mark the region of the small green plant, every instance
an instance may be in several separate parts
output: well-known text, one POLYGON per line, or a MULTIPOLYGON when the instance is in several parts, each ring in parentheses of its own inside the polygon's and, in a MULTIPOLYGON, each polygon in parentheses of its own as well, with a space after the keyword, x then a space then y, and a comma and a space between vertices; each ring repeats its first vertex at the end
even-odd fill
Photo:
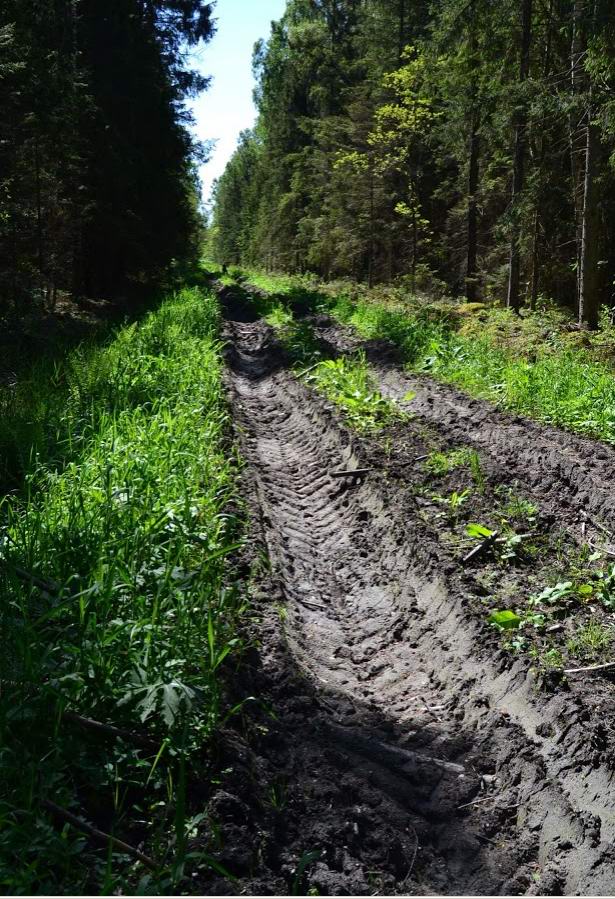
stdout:
POLYGON ((271 785, 267 791, 268 803, 275 811, 282 811, 286 806, 288 798, 288 792, 287 785, 283 780, 278 780, 271 785))
POLYGON ((529 655, 535 661, 534 672, 540 675, 544 675, 563 670, 564 665, 564 659, 560 649, 553 646, 533 646, 529 651, 529 655))
POLYGON ((592 619, 576 633, 566 644, 569 654, 576 659, 583 662, 591 662, 604 659, 612 650, 614 637, 613 628, 596 619, 592 619))
POLYGON ((303 853, 294 871, 294 875, 291 887, 291 895, 296 896, 302 895, 302 887, 305 874, 308 867, 317 861, 322 857, 322 850, 310 850, 303 853))
POLYGON ((520 615, 511 610, 497 610, 490 613, 488 619, 489 623, 502 630, 518 629, 522 622, 522 619, 520 615))
POLYGON ((598 597, 604 606, 608 609, 615 609, 615 563, 611 563, 604 571, 597 573, 598 582, 596 588, 596 592, 598 597))
POLYGON ((531 524, 535 522, 538 511, 538 507, 533 503, 520 495, 511 488, 501 488, 497 491, 504 494, 504 501, 500 509, 500 514, 502 518, 508 521, 516 521, 531 524))
POLYGON ((468 463, 469 459, 469 451, 465 448, 447 452, 435 451, 429 454, 423 465, 426 471, 435 476, 442 476, 459 467, 461 467, 468 463))
POLYGON ((470 489, 465 489, 461 491, 453 491, 447 499, 446 501, 448 504, 453 515, 457 515, 463 504, 467 502, 471 494, 470 489))
POLYGON ((401 414, 395 403, 381 395, 369 370, 364 354, 360 353, 354 356, 322 361, 306 376, 306 381, 312 384, 331 401, 343 409, 347 420, 351 426, 360 431, 378 431, 390 421, 401 414))
POLYGON ((447 452, 435 451, 430 453, 424 464, 425 470, 435 476, 442 476, 457 468, 465 466, 469 467, 476 487, 479 493, 484 493, 485 487, 485 481, 478 452, 473 449, 465 447, 447 452))
POLYGON ((485 492, 485 480, 478 452, 475 450, 471 449, 467 451, 468 463, 472 474, 475 485, 479 493, 482 494, 485 492))

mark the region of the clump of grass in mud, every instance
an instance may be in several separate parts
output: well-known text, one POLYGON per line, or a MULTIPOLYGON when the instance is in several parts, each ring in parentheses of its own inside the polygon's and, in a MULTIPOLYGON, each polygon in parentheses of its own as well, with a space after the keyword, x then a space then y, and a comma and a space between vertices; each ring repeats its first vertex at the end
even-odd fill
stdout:
POLYGON ((610 565, 605 568, 589 566, 601 558, 600 552, 583 553, 584 563, 576 563, 571 567, 576 573, 567 580, 558 580, 529 595, 525 601, 512 608, 491 610, 488 621, 505 636, 504 647, 514 651, 527 652, 537 663, 537 672, 542 673, 565 667, 567 657, 569 663, 583 663, 609 660, 613 645, 613 629, 610 621, 599 618, 600 608, 609 613, 615 606, 615 566, 610 565), (565 639, 577 617, 586 622, 567 639, 565 639), (592 617, 587 621, 588 610, 592 617))
POLYGON ((305 380, 312 384, 332 402, 342 409, 350 426, 360 431, 376 431, 381 429, 394 418, 399 417, 401 413, 394 402, 385 398, 379 393, 374 379, 369 370, 364 354, 359 353, 351 357, 343 357, 333 360, 325 360, 319 363, 305 376, 305 380))
POLYGON ((429 454, 424 463, 424 467, 427 472, 435 476, 442 476, 457 468, 466 466, 470 468, 476 488, 482 494, 485 490, 485 480, 479 456, 476 450, 466 447, 447 452, 435 451, 429 454))
POLYGON ((606 661, 610 658, 613 647, 614 634, 612 626, 606 625, 598 619, 591 619, 570 638, 567 643, 567 649, 570 656, 582 663, 588 663, 606 661))
MULTIPOLYGON (((243 597, 229 579, 229 559, 241 541, 240 524, 230 509, 235 502, 235 463, 227 447, 228 413, 222 398, 217 340, 218 314, 212 297, 196 291, 184 291, 142 322, 121 330, 106 348, 76 352, 65 365, 65 388, 58 424, 64 443, 61 466, 54 455, 33 465, 23 494, 6 497, 0 505, 0 624, 4 650, 0 664, 0 777, 4 785, 0 813, 0 884, 7 893, 167 891, 180 881, 187 861, 187 835, 199 827, 200 818, 192 821, 187 784, 191 778, 207 778, 207 761, 202 749, 226 714, 221 675, 224 660, 240 649, 236 626, 243 609, 243 597), (154 870, 138 885, 142 869, 105 847, 97 853, 81 832, 47 814, 47 800, 133 844, 139 844, 153 858, 154 870), (140 741, 82 727, 84 717, 140 734, 140 741)), ((204 854, 189 861, 192 866, 216 864, 204 854)))

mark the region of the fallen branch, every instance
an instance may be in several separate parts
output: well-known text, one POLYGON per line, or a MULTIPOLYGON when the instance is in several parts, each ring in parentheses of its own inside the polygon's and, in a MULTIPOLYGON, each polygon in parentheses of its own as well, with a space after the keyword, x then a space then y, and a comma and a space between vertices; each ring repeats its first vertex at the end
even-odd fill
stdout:
POLYGON ((54 581, 41 578, 16 565, 13 565, 6 560, 2 560, 15 574, 21 580, 29 583, 41 590, 53 594, 58 594, 61 590, 61 586, 54 581))
POLYGON ((465 803, 458 806, 457 809, 459 810, 490 801, 493 801, 499 798, 503 794, 497 794, 489 796, 480 798, 465 803))
POLYGON ((590 538, 587 541, 588 546, 593 550, 612 558, 615 558, 615 552, 612 548, 606 547, 600 548, 596 546, 595 541, 590 538))
POLYGON ((462 560, 462 564, 465 565, 482 554, 485 551, 497 542, 498 538, 498 531, 495 531, 487 537, 479 544, 470 551, 462 560))
POLYGON ((317 610, 326 611, 326 606, 317 603, 309 600, 303 599, 299 599, 298 602, 302 605, 308 608, 317 610))
POLYGON ((41 804, 47 810, 56 817, 70 824, 96 841, 106 846, 110 845, 118 851, 129 855, 136 859, 146 866, 154 870, 158 867, 155 861, 134 847, 115 837, 96 828, 87 822, 60 806, 49 800, 43 800, 41 804))
POLYGON ((116 738, 120 738, 141 745, 146 748, 156 750, 160 747, 157 742, 145 736, 135 732, 98 721, 94 719, 88 718, 70 710, 65 710, 62 714, 62 718, 67 721, 74 723, 84 728, 116 738))
POLYGON ((594 671, 606 669, 610 668, 615 667, 615 662, 610 662, 601 664, 576 668, 566 669, 562 670, 564 674, 568 674, 594 671))
POLYGON ((348 477, 352 476, 355 477, 362 476, 373 471, 373 468, 357 468, 359 469, 330 472, 330 476, 334 478, 348 477))
POLYGON ((316 368, 321 364, 322 360, 319 360, 319 361, 310 366, 306 369, 301 372, 297 375, 298 378, 302 378, 307 374, 316 368))
MULTIPOLYGON (((528 539, 537 536, 536 532, 529 532, 527 533, 511 535, 521 538, 519 539, 528 539)), ((494 542, 497 544, 505 544, 511 538, 505 537, 498 537, 494 542)))
POLYGON ((610 531, 603 525, 587 513, 585 510, 581 509, 580 514, 585 520, 587 522, 593 525, 597 529, 601 531, 609 537, 613 536, 612 532, 610 531))

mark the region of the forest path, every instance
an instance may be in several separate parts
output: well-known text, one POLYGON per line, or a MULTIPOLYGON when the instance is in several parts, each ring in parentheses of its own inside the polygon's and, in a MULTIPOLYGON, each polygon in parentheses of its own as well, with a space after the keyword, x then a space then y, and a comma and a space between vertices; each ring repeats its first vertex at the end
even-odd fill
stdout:
POLYGON ((609 770, 591 755, 591 729, 577 696, 539 693, 522 664, 504 664, 482 626, 467 614, 463 588, 441 548, 426 530, 410 492, 391 481, 386 470, 364 479, 331 477, 331 473, 375 464, 367 441, 349 433, 333 410, 287 371, 272 330, 227 296, 228 386, 252 489, 251 502, 271 559, 273 594, 261 607, 260 685, 273 699, 279 722, 274 765, 284 783, 284 826, 271 838, 277 844, 258 874, 262 891, 271 888, 306 850, 313 851, 304 882, 321 894, 424 893, 455 894, 610 893, 615 876, 615 794, 609 770), (275 602, 276 594, 284 600, 283 616, 275 602))

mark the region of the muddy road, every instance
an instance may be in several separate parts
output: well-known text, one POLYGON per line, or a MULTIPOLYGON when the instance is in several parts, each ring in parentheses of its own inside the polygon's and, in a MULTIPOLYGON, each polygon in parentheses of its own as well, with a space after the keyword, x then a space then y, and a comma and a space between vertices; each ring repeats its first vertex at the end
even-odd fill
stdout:
MULTIPOLYGON (((482 451, 488 478, 502 484, 519 477, 575 543, 582 507, 608 524, 612 452, 554 431, 513 419, 425 379, 408 379, 391 354, 371 346, 372 360, 383 392, 400 399, 411 385, 417 393, 412 419, 398 423, 387 439, 350 434, 337 411, 291 373, 272 329, 252 315, 248 304, 228 290, 222 293, 226 308, 227 384, 246 470, 244 481, 254 525, 254 546, 264 546, 269 562, 255 567, 256 644, 237 690, 252 690, 261 700, 238 731, 229 732, 223 754, 228 774, 209 807, 219 826, 221 861, 240 878, 229 890, 257 894, 611 894, 615 886, 615 791, 611 745, 615 690, 607 678, 593 676, 548 688, 539 685, 527 662, 501 651, 499 639, 476 610, 485 591, 477 574, 460 566, 454 551, 427 520, 416 488, 418 459, 425 453, 427 434, 437 434, 442 445, 472 444, 482 451), (594 446, 594 468, 580 464, 578 454, 594 446), (339 475, 360 468, 370 469, 364 476, 339 475)), ((353 337, 330 322, 320 320, 319 335, 338 353, 357 345, 353 337)), ((210 885, 211 892, 229 892, 222 878, 210 885)))

